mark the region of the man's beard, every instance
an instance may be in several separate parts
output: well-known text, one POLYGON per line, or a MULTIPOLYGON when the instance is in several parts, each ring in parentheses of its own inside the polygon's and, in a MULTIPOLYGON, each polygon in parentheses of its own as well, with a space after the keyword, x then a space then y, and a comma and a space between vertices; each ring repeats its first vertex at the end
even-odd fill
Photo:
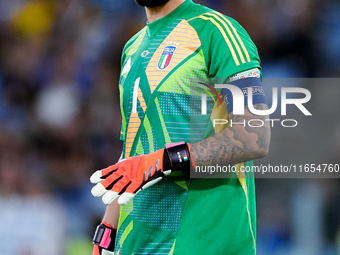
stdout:
POLYGON ((136 3, 141 6, 146 7, 156 7, 164 5, 171 0, 135 0, 136 3))

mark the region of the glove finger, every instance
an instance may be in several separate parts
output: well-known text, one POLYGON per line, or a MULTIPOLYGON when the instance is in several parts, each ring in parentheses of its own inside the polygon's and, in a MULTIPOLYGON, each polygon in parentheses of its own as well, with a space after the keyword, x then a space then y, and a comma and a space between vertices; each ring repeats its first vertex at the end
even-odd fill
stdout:
POLYGON ((101 255, 114 255, 114 252, 112 252, 104 249, 103 248, 102 253, 101 255))
POLYGON ((111 175, 118 170, 119 166, 119 163, 116 163, 118 164, 113 165, 101 170, 99 170, 92 174, 90 178, 91 183, 98 183, 102 181, 102 180, 107 178, 111 175))
POLYGON ((163 173, 166 177, 167 176, 171 174, 171 170, 165 170, 167 171, 163 171, 163 173))
POLYGON ((100 183, 98 183, 98 184, 94 186, 91 190, 92 195, 95 197, 99 197, 106 193, 107 191, 104 186, 100 183))
POLYGON ((130 202, 131 199, 133 199, 133 197, 137 194, 129 193, 126 192, 124 193, 120 196, 118 200, 118 204, 122 205, 126 205, 129 201, 130 202))
POLYGON ((101 171, 99 170, 97 171, 91 175, 90 180, 90 182, 95 184, 97 183, 99 183, 104 179, 100 178, 102 177, 101 171))
POLYGON ((155 184, 161 180, 162 180, 162 177, 159 177, 155 179, 147 182, 144 186, 141 187, 142 190, 146 189, 155 184))
POLYGON ((111 203, 119 197, 118 192, 110 191, 108 191, 103 195, 102 199, 103 203, 107 205, 111 204, 111 203))

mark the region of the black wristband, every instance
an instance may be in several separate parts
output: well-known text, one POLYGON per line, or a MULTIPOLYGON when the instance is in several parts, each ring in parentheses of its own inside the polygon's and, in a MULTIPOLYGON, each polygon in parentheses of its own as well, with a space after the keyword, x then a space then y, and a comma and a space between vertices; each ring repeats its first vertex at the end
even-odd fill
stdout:
POLYGON ((114 252, 115 242, 116 234, 117 230, 102 223, 101 224, 97 226, 93 239, 93 244, 97 245, 102 248, 106 249, 106 250, 114 252))
POLYGON ((171 170, 172 172, 176 171, 189 172, 191 163, 190 162, 190 154, 188 146, 185 142, 180 142, 182 143, 171 144, 164 146, 166 147, 165 151, 167 152, 164 158, 163 157, 163 162, 164 170, 172 169, 171 170), (169 166, 165 165, 169 163, 169 166))

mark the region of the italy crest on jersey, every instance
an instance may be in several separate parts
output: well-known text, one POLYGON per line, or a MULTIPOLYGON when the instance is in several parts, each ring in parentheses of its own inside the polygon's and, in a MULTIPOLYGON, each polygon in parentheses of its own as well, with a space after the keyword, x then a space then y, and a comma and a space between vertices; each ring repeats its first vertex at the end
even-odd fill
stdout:
POLYGON ((159 60, 158 64, 158 68, 161 70, 163 70, 167 68, 171 62, 173 56, 176 49, 176 46, 165 46, 165 47, 159 60))

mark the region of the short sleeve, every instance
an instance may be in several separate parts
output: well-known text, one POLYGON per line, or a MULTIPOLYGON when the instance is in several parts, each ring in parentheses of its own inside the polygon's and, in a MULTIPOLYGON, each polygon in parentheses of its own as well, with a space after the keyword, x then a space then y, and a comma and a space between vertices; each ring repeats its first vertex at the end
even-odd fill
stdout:
POLYGON ((235 20, 220 13, 215 11, 211 11, 201 15, 197 20, 199 20, 204 24, 198 31, 202 44, 203 51, 205 55, 207 65, 210 78, 222 78, 226 79, 238 73, 255 68, 261 70, 260 61, 257 48, 244 28, 235 20))

